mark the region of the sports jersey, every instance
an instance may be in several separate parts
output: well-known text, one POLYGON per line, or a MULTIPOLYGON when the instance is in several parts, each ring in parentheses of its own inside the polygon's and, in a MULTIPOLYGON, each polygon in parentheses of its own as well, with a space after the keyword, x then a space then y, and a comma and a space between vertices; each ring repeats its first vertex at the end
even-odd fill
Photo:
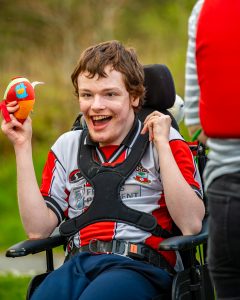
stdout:
MULTIPOLYGON (((70 218, 76 217, 85 211, 93 201, 94 190, 82 175, 78 167, 77 161, 79 142, 82 130, 64 133, 56 142, 51 149, 43 172, 41 191, 45 199, 47 206, 54 211, 59 221, 59 225, 63 221, 65 217, 70 218)), ((120 195, 122 200, 125 205, 137 210, 152 214, 157 218, 158 223, 166 230, 171 231, 173 223, 166 206, 162 182, 161 182, 157 150, 151 141, 138 166, 127 179, 121 188, 120 195)), ((87 244, 93 239, 108 241, 113 239, 124 240, 134 243, 144 243, 156 249, 163 238, 154 236, 149 233, 127 224, 119 222, 97 222, 82 229, 76 234, 71 242, 77 247, 83 246, 87 244)), ((199 175, 191 151, 181 136, 175 129, 171 128, 169 138, 170 146, 176 161, 185 179, 193 188, 201 198, 202 194, 199 175)), ((140 133, 141 129, 141 122, 136 120, 131 133, 131 139, 125 139, 120 146, 112 145, 100 147, 96 144, 95 159, 107 166, 122 162, 127 156, 131 150, 137 137, 140 133)), ((171 264, 178 269, 182 268, 181 261, 176 253, 171 251, 162 253, 171 264)), ((84 142, 94 144, 88 137, 84 142)))

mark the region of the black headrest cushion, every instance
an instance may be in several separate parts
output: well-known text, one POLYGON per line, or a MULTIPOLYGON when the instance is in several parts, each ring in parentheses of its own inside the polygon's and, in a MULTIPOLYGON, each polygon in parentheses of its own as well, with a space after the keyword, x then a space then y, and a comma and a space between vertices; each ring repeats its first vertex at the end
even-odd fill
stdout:
POLYGON ((175 95, 176 97, 174 82, 171 74, 167 66, 160 64, 154 64, 150 65, 144 65, 144 74, 145 78, 144 81, 144 85, 146 89, 145 101, 142 107, 149 107, 155 110, 162 111, 172 107, 175 101, 175 95))

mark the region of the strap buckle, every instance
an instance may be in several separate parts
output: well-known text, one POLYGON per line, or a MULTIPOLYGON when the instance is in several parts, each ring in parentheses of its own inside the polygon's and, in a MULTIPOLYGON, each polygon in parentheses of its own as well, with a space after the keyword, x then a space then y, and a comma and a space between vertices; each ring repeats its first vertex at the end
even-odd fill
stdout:
POLYGON ((131 244, 127 241, 123 241, 113 240, 112 243, 112 251, 113 253, 125 256, 129 255, 128 254, 129 248, 129 244, 131 244))
POLYGON ((130 246, 131 245, 128 241, 112 240, 111 242, 107 241, 102 241, 97 239, 93 239, 89 241, 88 248, 91 253, 99 254, 100 253, 110 254, 112 253, 121 255, 126 256, 128 255, 130 246))
POLYGON ((88 247, 90 252, 96 254, 102 253, 103 252, 98 249, 99 248, 98 246, 98 242, 101 242, 97 239, 91 239, 89 242, 88 247))

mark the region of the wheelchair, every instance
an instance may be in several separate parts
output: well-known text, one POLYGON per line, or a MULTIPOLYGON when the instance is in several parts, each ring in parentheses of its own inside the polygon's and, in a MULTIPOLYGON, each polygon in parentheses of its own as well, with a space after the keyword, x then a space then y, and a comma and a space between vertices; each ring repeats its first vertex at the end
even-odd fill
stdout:
MULTIPOLYGON (((207 215, 203 221, 202 231, 197 235, 192 235, 184 236, 180 235, 169 238, 160 243, 159 250, 166 251, 179 251, 183 260, 184 270, 179 272, 174 275, 171 291, 154 299, 169 300, 214 300, 214 290, 209 275, 206 259, 206 255, 208 232, 207 215), (198 258, 195 257, 198 252, 198 258)), ((176 96, 174 82, 171 73, 165 65, 155 64, 144 66, 146 92, 144 105, 138 113, 140 120, 144 120, 147 115, 155 110, 160 111, 171 116, 172 120, 172 126, 179 131, 178 125, 171 114, 167 109, 173 106, 176 96)), ((27 294, 26 299, 30 299, 33 293, 36 288, 48 274, 54 270, 53 248, 66 244, 66 238, 62 236, 58 232, 48 238, 37 240, 28 240, 15 244, 6 251, 6 256, 13 258, 20 257, 45 251, 46 253, 46 273, 35 276, 30 282, 27 294)), ((189 146, 197 158, 199 170, 201 176, 206 162, 206 150, 204 146, 197 143, 189 146)), ((81 115, 79 115, 72 126, 72 130, 78 130, 85 126, 81 115)))

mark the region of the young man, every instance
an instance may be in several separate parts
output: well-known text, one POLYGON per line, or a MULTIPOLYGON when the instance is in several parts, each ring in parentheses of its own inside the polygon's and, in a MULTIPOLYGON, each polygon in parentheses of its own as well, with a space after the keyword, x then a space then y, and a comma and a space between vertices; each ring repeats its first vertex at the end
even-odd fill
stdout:
MULTIPOLYGON (((191 152, 179 133, 171 127, 171 118, 156 111, 146 118, 143 128, 135 113, 140 108, 144 97, 144 73, 134 51, 125 47, 117 41, 110 41, 93 46, 84 51, 72 75, 72 80, 88 130, 71 131, 64 134, 58 139, 51 149, 43 174, 41 190, 37 186, 33 167, 31 141, 31 120, 27 119, 22 126, 13 116, 10 123, 2 122, 2 129, 14 145, 17 163, 19 207, 24 226, 30 239, 46 237, 67 217, 69 221, 62 228, 62 233, 71 232, 67 249, 69 260, 60 268, 49 275, 35 292, 32 299, 119 299, 150 299, 171 287, 170 269, 182 267, 180 257, 175 253, 160 254, 157 250, 158 245, 164 238, 155 229, 163 228, 165 233, 171 232, 173 221, 184 234, 194 234, 200 232, 204 211, 204 206, 201 200, 201 190, 191 152), (134 161, 133 154, 143 147, 145 150, 133 171, 129 166, 134 161), (139 148, 139 143, 148 132, 150 137, 139 148), (157 224, 152 230, 148 223, 153 221, 157 224), (124 167, 129 168, 129 174, 125 176, 124 167), (114 192, 113 185, 117 186, 114 192), (136 222, 132 220, 137 216, 136 222)), ((13 112, 18 108, 12 104, 7 110, 13 112)))

